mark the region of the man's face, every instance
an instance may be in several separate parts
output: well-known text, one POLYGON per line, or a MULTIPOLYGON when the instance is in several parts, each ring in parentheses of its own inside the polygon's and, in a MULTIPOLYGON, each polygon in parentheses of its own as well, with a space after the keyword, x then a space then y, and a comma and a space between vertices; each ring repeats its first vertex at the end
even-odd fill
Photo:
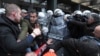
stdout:
POLYGON ((21 13, 22 17, 24 17, 28 15, 27 12, 23 12, 21 13))
POLYGON ((21 14, 21 10, 19 8, 17 13, 16 11, 15 18, 15 20, 18 24, 21 20, 21 16, 22 18, 21 14))
POLYGON ((37 19, 37 14, 35 13, 30 13, 30 21, 31 23, 35 23, 37 19))

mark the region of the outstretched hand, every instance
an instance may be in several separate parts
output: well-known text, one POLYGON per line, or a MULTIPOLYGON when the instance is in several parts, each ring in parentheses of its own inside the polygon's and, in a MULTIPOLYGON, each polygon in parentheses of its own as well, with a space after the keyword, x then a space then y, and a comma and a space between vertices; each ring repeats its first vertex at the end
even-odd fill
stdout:
POLYGON ((52 44, 53 39, 48 39, 47 43, 48 45, 53 44, 53 42, 52 44))
POLYGON ((41 32, 39 24, 35 24, 35 28, 34 28, 33 32, 36 36, 41 35, 41 32))

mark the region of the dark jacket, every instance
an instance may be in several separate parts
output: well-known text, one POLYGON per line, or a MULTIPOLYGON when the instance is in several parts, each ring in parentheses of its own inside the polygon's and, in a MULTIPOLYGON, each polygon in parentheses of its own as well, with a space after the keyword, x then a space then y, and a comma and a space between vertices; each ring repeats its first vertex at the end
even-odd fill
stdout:
POLYGON ((71 37, 74 38, 79 38, 85 34, 85 28, 86 30, 85 26, 86 28, 86 23, 85 22, 81 22, 72 20, 68 22, 68 28, 70 31, 71 37))
POLYGON ((70 56, 100 56, 100 40, 95 38, 96 37, 86 36, 84 37, 83 37, 79 39, 72 39, 74 38, 67 39, 55 44, 55 46, 51 47, 56 51, 58 50, 62 47, 64 47, 66 51, 67 50, 69 52, 70 56))
POLYGON ((3 56, 9 56, 7 55, 8 53, 13 54, 10 56, 20 56, 20 53, 25 53, 26 48, 28 48, 29 47, 31 43, 30 44, 27 40, 27 38, 26 38, 20 42, 18 42, 16 41, 18 37, 18 36, 20 33, 20 31, 17 23, 15 23, 5 16, 1 16, 3 17, 0 17, 0 55, 3 56))
POLYGON ((87 18, 83 16, 80 18, 82 20, 75 20, 78 19, 74 17, 71 19, 69 19, 68 24, 68 28, 70 31, 71 36, 74 38, 79 38, 85 35, 89 35, 93 36, 93 32, 95 27, 98 25, 100 25, 100 20, 98 16, 99 15, 93 15, 95 14, 91 15, 95 21, 93 23, 89 24, 87 24, 87 20, 89 20, 87 18))

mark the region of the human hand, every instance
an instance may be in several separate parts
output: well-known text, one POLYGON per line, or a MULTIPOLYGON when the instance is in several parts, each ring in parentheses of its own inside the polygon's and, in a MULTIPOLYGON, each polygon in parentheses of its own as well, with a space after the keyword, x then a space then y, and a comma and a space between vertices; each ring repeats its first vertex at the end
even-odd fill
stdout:
POLYGON ((55 52, 54 49, 49 49, 49 52, 55 52))
POLYGON ((41 31, 40 28, 35 28, 33 31, 33 33, 37 36, 41 35, 41 31))
POLYGON ((35 28, 34 28, 33 32, 36 36, 41 35, 41 32, 39 24, 35 24, 35 28))
POLYGON ((53 44, 53 42, 52 44, 53 39, 48 39, 47 43, 48 45, 53 44))
POLYGON ((27 52, 25 56, 38 56, 33 52, 29 52, 28 54, 27 52))

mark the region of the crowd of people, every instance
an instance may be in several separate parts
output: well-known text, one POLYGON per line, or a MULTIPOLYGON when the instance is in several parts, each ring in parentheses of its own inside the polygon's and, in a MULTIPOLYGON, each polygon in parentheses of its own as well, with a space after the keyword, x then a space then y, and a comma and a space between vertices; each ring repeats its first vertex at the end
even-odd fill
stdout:
POLYGON ((6 4, 4 8, 0 10, 0 55, 3 56, 46 56, 44 55, 48 52, 56 53, 56 56, 100 56, 100 18, 99 14, 92 12, 88 10, 86 10, 82 12, 81 10, 77 10, 70 14, 65 14, 62 10, 58 8, 53 11, 51 10, 47 10, 47 12, 43 12, 41 11, 39 12, 33 8, 28 10, 22 9, 18 6, 15 4, 6 4))

